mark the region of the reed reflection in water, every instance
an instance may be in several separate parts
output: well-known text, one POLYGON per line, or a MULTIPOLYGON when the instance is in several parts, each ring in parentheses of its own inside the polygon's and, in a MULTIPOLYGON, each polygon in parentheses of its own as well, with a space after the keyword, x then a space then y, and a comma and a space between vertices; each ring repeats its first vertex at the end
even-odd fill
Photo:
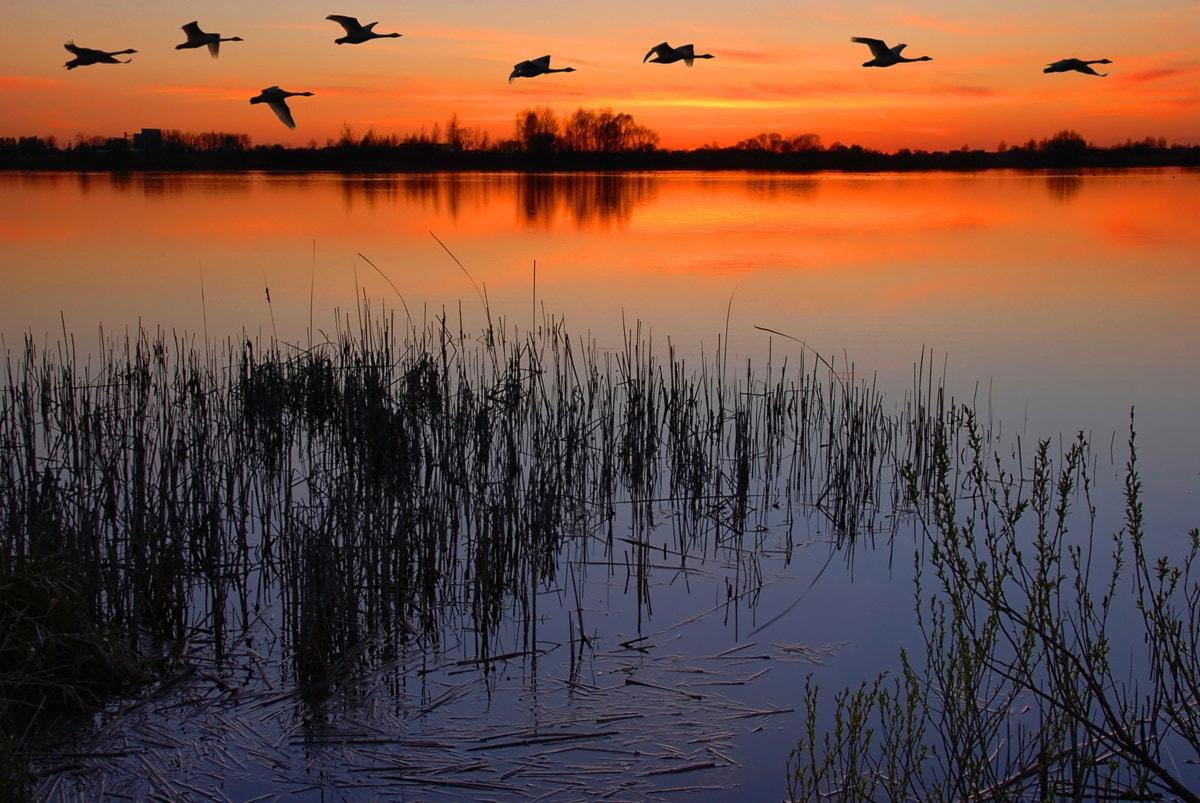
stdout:
POLYGON ((637 207, 654 203, 658 181, 651 174, 535 173, 492 175, 481 178, 458 174, 427 174, 412 176, 350 176, 339 179, 347 211, 362 201, 372 207, 381 202, 393 203, 401 199, 446 216, 456 223, 462 215, 479 215, 495 204, 515 203, 519 214, 527 224, 547 228, 566 224, 581 228, 594 225, 629 224, 637 207))

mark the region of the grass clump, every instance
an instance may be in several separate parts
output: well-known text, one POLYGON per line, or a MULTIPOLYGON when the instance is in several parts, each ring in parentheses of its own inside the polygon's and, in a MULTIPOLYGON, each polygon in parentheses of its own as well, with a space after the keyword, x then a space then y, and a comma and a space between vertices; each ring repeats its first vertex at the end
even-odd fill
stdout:
POLYGON ((0 803, 15 803, 29 799, 33 778, 26 760, 20 749, 21 745, 20 740, 0 733, 0 803))
POLYGON ((93 619, 83 589, 89 581, 68 565, 52 558, 13 558, 0 555, 0 789, 0 799, 22 799, 32 779, 25 759, 31 744, 57 722, 91 711, 113 696, 149 679, 142 663, 125 642, 93 619))

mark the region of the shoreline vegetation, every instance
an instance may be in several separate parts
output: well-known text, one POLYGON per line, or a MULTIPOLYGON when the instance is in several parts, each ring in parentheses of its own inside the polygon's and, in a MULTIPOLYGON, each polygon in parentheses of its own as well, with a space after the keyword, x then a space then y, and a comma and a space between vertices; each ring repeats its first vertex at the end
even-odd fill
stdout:
POLYGON ((983 435, 970 409, 963 408, 962 442, 950 443, 948 430, 935 434, 933 490, 910 483, 906 494, 918 523, 920 545, 915 563, 914 606, 919 636, 899 653, 899 665, 828 695, 809 679, 804 686, 806 724, 788 760, 788 800, 959 800, 1200 800, 1194 756, 1200 751, 1200 715, 1196 703, 1200 669, 1196 648, 1200 609, 1200 529, 1182 536, 1147 532, 1132 409, 1123 482, 1124 511, 1116 532, 1098 529, 1095 502, 1099 493, 1090 444, 1083 433, 1057 451, 1048 439, 1039 441, 1031 463, 1008 470, 983 435), (833 709, 834 728, 828 730, 817 710, 833 709))
MULTIPOLYGON (((970 405, 949 397, 924 353, 903 399, 893 399, 804 347, 797 362, 731 365, 722 347, 693 366, 633 325, 619 350, 598 349, 547 315, 527 334, 501 321, 472 334, 446 316, 416 327, 366 304, 323 342, 212 342, 143 331, 110 340, 104 354, 81 363, 70 344, 9 352, 0 397, 0 588, 25 590, 0 611, 0 782, 36 792, 64 780, 45 739, 44 716, 86 713, 105 698, 135 708, 124 690, 146 682, 141 699, 163 695, 207 665, 238 667, 240 646, 269 618, 278 645, 224 678, 261 676, 268 689, 238 691, 309 712, 292 720, 295 742, 321 732, 330 710, 357 712, 370 679, 389 667, 439 665, 487 678, 495 666, 548 655, 547 592, 564 599, 563 667, 572 680, 611 649, 638 650, 658 571, 710 557, 738 561, 740 579, 725 607, 757 596, 766 551, 799 549, 804 516, 819 517, 833 557, 872 547, 915 549, 917 644, 876 680, 833 693, 834 729, 816 715, 831 702, 809 677, 804 689, 805 720, 783 775, 793 799, 1156 799, 1164 793, 1193 801, 1191 767, 1176 768, 1170 756, 1200 750, 1198 617, 1200 532, 1173 558, 1150 555, 1131 422, 1123 525, 1108 543, 1096 529, 1092 462, 1083 439, 1058 456, 1042 441, 1031 469, 977 423, 970 405), (588 566, 625 579, 639 611, 639 637, 615 646, 581 599, 579 581, 588 566), (460 638, 470 654, 457 662, 444 653, 460 638)), ((601 767, 625 793, 650 791, 628 779, 727 766, 720 749, 701 763, 681 751, 668 767, 601 767)), ((528 792, 475 747, 458 783, 499 793, 528 792)), ((601 728, 560 736, 597 747, 645 736, 623 731, 624 713, 601 728)), ((48 735, 74 745, 61 720, 48 735)), ((379 769, 350 768, 352 786, 379 769)), ((417 784, 435 776, 415 767, 405 777, 417 784)), ((106 779, 117 769, 105 762, 91 769, 106 779)), ((452 756, 464 744, 437 743, 452 756)))
MULTIPOLYGON (((443 316, 422 327, 362 304, 357 328, 348 317, 331 338, 304 344, 240 340, 206 343, 160 331, 112 337, 101 355, 77 358, 72 343, 40 350, 31 339, 8 353, 0 396, 0 588, 34 587, 0 613, 0 632, 12 634, 0 650, 0 744, 14 760, 7 780, 40 794, 63 780, 53 744, 81 754, 75 734, 87 732, 86 717, 66 728, 57 717, 85 716, 103 699, 120 710, 219 665, 224 677, 263 678, 264 687, 239 691, 310 710, 289 726, 300 743, 329 720, 325 712, 355 706, 355 691, 397 666, 436 667, 488 677, 494 667, 559 652, 558 665, 576 683, 609 650, 641 656, 659 564, 686 568, 718 556, 741 567, 724 609, 756 596, 765 551, 796 548, 808 510, 846 551, 885 532, 901 493, 895 467, 913 465, 917 484, 931 475, 930 433, 952 420, 928 359, 894 412, 870 385, 806 350, 796 362, 732 365, 722 347, 695 366, 634 324, 615 352, 569 334, 559 319, 545 316, 529 334, 501 321, 473 333, 443 316), (589 571, 625 578, 631 606, 636 598, 639 637, 620 646, 584 602, 580 583, 589 571), (73 647, 80 642, 111 645, 111 656, 133 672, 96 672, 108 660, 73 647), (150 688, 132 699, 118 690, 144 670, 150 688), (252 640, 257 663, 231 670, 252 640), (273 631, 268 650, 254 635, 266 620, 273 631), (563 598, 561 612, 545 610, 555 595, 563 598)), ((636 774, 648 793, 667 759, 651 751, 636 774)), ((645 724, 619 718, 585 736, 600 741, 645 724)), ((499 792, 496 766, 488 762, 469 778, 499 792)), ((682 749, 668 771, 690 771, 696 761, 682 749)), ((397 736, 421 737, 419 713, 397 736)), ((626 683, 656 683, 656 674, 637 674, 626 683)), ((109 780, 117 768, 103 763, 92 770, 109 780)), ((706 767, 730 766, 710 756, 706 767)))
POLYGON ((524 110, 516 115, 512 137, 493 140, 486 131, 461 124, 456 117, 417 134, 383 135, 370 130, 359 136, 347 125, 339 138, 300 147, 254 144, 247 134, 223 132, 193 133, 152 128, 116 137, 78 135, 64 146, 53 137, 28 136, 0 138, 0 170, 142 171, 335 171, 357 173, 459 171, 500 172, 523 171, 652 171, 755 170, 788 172, 973 171, 996 169, 1111 169, 1149 167, 1200 167, 1200 145, 1168 144, 1165 139, 1152 137, 1107 147, 1091 144, 1079 133, 1068 128, 1044 139, 1013 145, 1001 142, 991 151, 965 145, 949 152, 903 149, 892 153, 836 142, 826 146, 818 134, 761 133, 726 147, 714 143, 694 150, 667 150, 659 147, 660 136, 624 113, 581 108, 562 119, 547 107, 524 110))

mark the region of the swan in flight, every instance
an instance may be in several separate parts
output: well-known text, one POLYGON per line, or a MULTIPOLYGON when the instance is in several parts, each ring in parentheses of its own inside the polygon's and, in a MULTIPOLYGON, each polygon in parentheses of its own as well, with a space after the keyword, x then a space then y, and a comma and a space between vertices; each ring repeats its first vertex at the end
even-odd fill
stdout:
POLYGON ((130 49, 109 52, 76 46, 72 40, 64 44, 64 48, 74 55, 73 59, 65 63, 65 67, 69 70, 79 67, 100 63, 114 64, 127 63, 132 60, 118 60, 115 56, 125 54, 132 54, 138 51, 130 49))
POLYGON ((250 104, 267 103, 281 121, 290 129, 295 129, 296 125, 289 108, 286 103, 286 98, 293 96, 313 96, 313 92, 294 92, 282 90, 276 85, 262 90, 259 95, 250 99, 250 104))
POLYGON ((354 17, 333 14, 327 16, 326 19, 336 22, 345 30, 346 35, 334 40, 339 45, 344 43, 355 44, 363 43, 375 38, 401 38, 401 33, 378 33, 374 31, 374 27, 379 22, 372 22, 364 26, 354 17))
POLYGON ((517 77, 533 77, 549 73, 576 71, 574 67, 558 68, 550 68, 551 55, 546 55, 536 59, 526 60, 516 64, 508 79, 509 84, 517 77))
POLYGON ((667 64, 683 60, 689 68, 693 65, 693 59, 708 59, 715 58, 710 54, 694 54, 694 45, 690 44, 672 48, 666 41, 653 47, 644 57, 643 62, 660 63, 667 64), (652 54, 656 57, 651 59, 652 54))
POLYGON ((932 57, 926 56, 911 58, 901 56, 901 51, 908 45, 900 44, 889 48, 884 41, 872 38, 852 36, 850 41, 867 45, 870 49, 873 56, 871 60, 863 63, 862 67, 886 67, 903 62, 929 61, 932 57))
POLYGON ((1059 60, 1050 64, 1042 72, 1047 73, 1075 71, 1082 73, 1103 77, 1108 73, 1098 73, 1088 65, 1095 64, 1108 64, 1112 63, 1110 59, 1084 60, 1076 58, 1068 58, 1059 60))
POLYGON ((196 20, 181 26, 187 37, 187 41, 176 46, 176 50, 198 48, 206 45, 213 59, 218 57, 220 42, 225 41, 244 41, 236 36, 224 38, 216 33, 208 33, 201 30, 196 20))

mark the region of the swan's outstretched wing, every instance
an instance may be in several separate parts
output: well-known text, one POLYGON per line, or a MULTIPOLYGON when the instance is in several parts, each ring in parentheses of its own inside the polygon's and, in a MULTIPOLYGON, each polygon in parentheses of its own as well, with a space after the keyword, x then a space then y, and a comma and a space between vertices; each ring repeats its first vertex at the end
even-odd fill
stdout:
POLYGON ((293 118, 290 110, 284 98, 276 98, 268 101, 268 104, 277 117, 290 129, 295 129, 296 125, 293 118))
POLYGON ((197 21, 193 21, 180 27, 185 33, 189 42, 204 42, 207 38, 207 34, 199 28, 197 21))
POLYGON ((688 67, 692 67, 695 56, 694 53, 694 44, 686 44, 675 49, 677 54, 682 58, 688 67))
POLYGON ((343 15, 330 14, 325 18, 341 25, 347 34, 353 34, 362 30, 362 26, 356 18, 343 15))
POLYGON ((63 45, 66 50, 80 58, 98 58, 107 55, 105 52, 89 48, 82 47, 75 45, 73 41, 69 41, 63 45))
MULTIPOLYGON (((877 39, 864 37, 852 36, 850 41, 867 45, 871 51, 873 56, 877 58, 887 58, 893 55, 893 51, 888 47, 884 41, 877 39)), ((904 44, 899 47, 903 48, 904 44)))
MULTIPOLYGON (((509 76, 509 84, 517 77, 532 77, 550 72, 550 55, 546 55, 539 58, 523 61, 515 65, 513 71, 509 76)), ((574 68, 565 68, 566 69, 557 71, 573 71, 574 68)))
POLYGON ((508 83, 511 84, 516 77, 522 77, 527 75, 532 64, 532 62, 526 60, 519 63, 515 64, 513 70, 508 79, 508 83))
POLYGON ((673 50, 667 42, 663 42, 652 47, 642 60, 644 64, 651 56, 656 55, 660 58, 669 55, 673 50))

